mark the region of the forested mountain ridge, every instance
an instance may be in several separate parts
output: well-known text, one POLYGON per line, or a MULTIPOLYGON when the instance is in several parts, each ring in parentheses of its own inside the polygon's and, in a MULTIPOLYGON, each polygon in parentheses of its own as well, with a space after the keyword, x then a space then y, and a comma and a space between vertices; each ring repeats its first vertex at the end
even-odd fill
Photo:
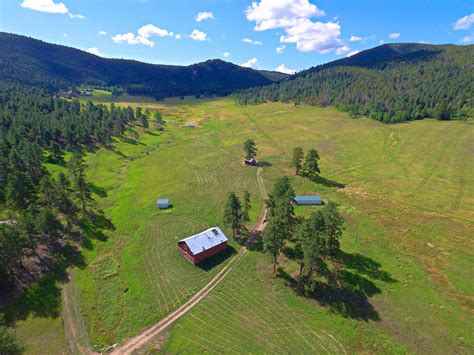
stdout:
POLYGON ((296 74, 281 82, 258 88, 253 88, 241 91, 234 95, 238 102, 246 104, 270 101, 287 101, 302 102, 313 105, 327 106, 331 105, 349 112, 353 115, 362 114, 384 122, 396 122, 427 117, 434 117, 440 119, 447 119, 454 117, 464 118, 468 116, 472 107, 474 88, 474 46, 407 44, 388 44, 361 52, 353 56, 311 68, 296 74))
POLYGON ((52 92, 83 84, 117 86, 123 87, 129 94, 152 96, 157 98, 186 95, 226 95, 236 90, 268 84, 286 77, 284 73, 261 72, 216 59, 188 66, 159 65, 144 63, 132 60, 103 58, 77 49, 48 43, 28 37, 0 32, 0 80, 4 83, 13 83, 40 87, 52 92))

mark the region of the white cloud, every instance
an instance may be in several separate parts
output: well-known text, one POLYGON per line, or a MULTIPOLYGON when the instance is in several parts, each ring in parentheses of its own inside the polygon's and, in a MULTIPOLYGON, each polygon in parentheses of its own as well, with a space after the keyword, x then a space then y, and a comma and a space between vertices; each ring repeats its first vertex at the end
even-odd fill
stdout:
POLYGON ((464 37, 459 41, 462 43, 470 43, 474 41, 474 34, 470 35, 468 35, 464 37))
POLYGON ((364 38, 357 36, 352 35, 349 40, 351 42, 361 41, 365 39, 364 38))
POLYGON ((224 52, 219 53, 224 57, 227 58, 232 54, 230 52, 226 51, 224 52))
POLYGON ((279 46, 275 49, 278 54, 279 54, 283 53, 286 47, 286 45, 283 45, 279 46))
POLYGON ((340 55, 345 53, 351 51, 351 48, 347 46, 343 46, 338 48, 337 48, 335 52, 338 55, 340 55))
POLYGON ((323 54, 331 51, 332 50, 336 50, 344 45, 344 42, 339 38, 341 26, 337 23, 329 22, 325 23, 321 22, 313 22, 307 19, 301 21, 296 25, 286 29, 287 36, 280 36, 280 42, 285 43, 295 43, 298 50, 302 52, 307 52, 316 51, 323 54))
POLYGON ((354 50, 350 52, 346 55, 346 57, 350 57, 360 52, 359 50, 354 50))
POLYGON ((101 54, 98 48, 94 47, 90 47, 92 48, 88 48, 86 51, 90 53, 95 55, 100 56, 101 54))
POLYGON ((69 17, 73 19, 76 18, 81 19, 85 19, 85 16, 78 14, 76 14, 68 13, 69 17))
POLYGON ((64 37, 68 37, 69 35, 66 33, 63 34, 64 37))
POLYGON ((213 13, 211 12, 199 12, 196 16, 195 18, 196 22, 201 22, 201 21, 210 19, 214 19, 213 13))
POLYGON ((103 31, 98 31, 98 34, 103 35, 107 35, 107 32, 103 31))
POLYGON ((422 40, 418 41, 419 44, 425 44, 429 43, 429 42, 422 40))
POLYGON ((296 70, 291 69, 287 67, 283 64, 280 64, 275 70, 279 72, 281 72, 287 74, 293 74, 297 71, 296 70))
POLYGON ((254 69, 258 69, 259 67, 259 63, 257 58, 256 57, 249 59, 249 60, 241 65, 243 67, 251 68, 254 69))
POLYGON ((182 35, 180 34, 175 34, 174 38, 175 36, 175 39, 181 39, 182 37, 182 35))
POLYGON ((388 38, 389 37, 391 39, 398 39, 400 37, 400 33, 397 33, 396 32, 389 34, 388 38))
POLYGON ((142 44, 150 47, 154 47, 154 42, 149 38, 154 37, 171 37, 175 36, 174 33, 150 24, 138 28, 137 35, 133 33, 118 34, 112 37, 112 40, 117 43, 121 43, 125 42, 131 45, 142 44))
POLYGON ((125 42, 132 45, 140 43, 140 42, 133 33, 129 32, 130 33, 118 34, 112 37, 112 40, 116 43, 120 43, 125 42))
POLYGON ((204 41, 208 40, 207 34, 196 29, 195 28, 189 36, 192 39, 198 41, 204 41))
POLYGON ((453 29, 456 30, 466 30, 470 28, 474 23, 474 13, 471 14, 466 16, 465 16, 457 20, 453 25, 453 29))
POLYGON ((299 51, 304 52, 308 52, 315 51, 321 53, 327 53, 331 51, 336 50, 344 46, 344 41, 339 38, 341 26, 336 22, 315 22, 311 20, 312 17, 325 15, 324 11, 320 10, 316 5, 310 3, 309 0, 260 0, 260 2, 254 2, 247 8, 246 13, 247 19, 256 23, 254 29, 257 31, 262 31, 270 29, 283 28, 285 32, 285 35, 280 36, 280 43, 294 43, 299 51))
POLYGON ((20 5, 22 7, 41 12, 49 13, 62 14, 68 14, 70 18, 75 18, 82 19, 86 18, 82 15, 76 14, 72 14, 64 3, 61 2, 55 3, 54 0, 23 0, 20 5))
POLYGON ((381 39, 379 42, 380 46, 381 45, 385 43, 385 41, 381 39))
POLYGON ((60 2, 55 4, 53 0, 23 0, 20 5, 24 8, 26 8, 41 12, 67 14, 69 11, 65 4, 60 2))
POLYGON ((147 38, 154 36, 163 37, 169 36, 173 36, 175 34, 174 33, 158 27, 151 24, 148 24, 138 29, 138 35, 147 38))
POLYGON ((259 3, 255 2, 245 10, 247 19, 256 23, 255 30, 260 31, 276 28, 294 26, 301 18, 309 18, 315 16, 323 16, 326 14, 315 5, 310 3, 309 0, 261 0, 259 3))
POLYGON ((241 40, 243 41, 243 42, 256 45, 262 45, 262 42, 257 40, 253 40, 249 38, 245 38, 241 40))

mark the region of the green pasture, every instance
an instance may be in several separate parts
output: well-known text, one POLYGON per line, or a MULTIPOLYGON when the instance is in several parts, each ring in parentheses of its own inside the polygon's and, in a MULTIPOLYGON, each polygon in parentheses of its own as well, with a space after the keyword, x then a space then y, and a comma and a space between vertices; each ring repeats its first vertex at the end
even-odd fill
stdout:
MULTIPOLYGON (((177 240, 213 225, 222 226, 221 218, 227 192, 249 190, 252 196, 252 221, 257 219, 262 203, 256 168, 242 165, 242 141, 251 137, 257 142, 258 158, 263 164, 262 176, 267 191, 279 175, 289 175, 297 194, 320 194, 323 199, 337 201, 347 221, 342 243, 345 277, 352 288, 340 297, 329 299, 298 297, 291 288, 291 281, 297 270, 290 244, 281 258, 282 270, 278 278, 272 278, 271 265, 266 255, 257 250, 249 251, 210 295, 170 329, 164 350, 173 353, 203 352, 304 353, 398 352, 471 353, 474 349, 473 289, 469 280, 473 280, 474 181, 474 126, 470 123, 427 120, 388 126, 366 118, 353 119, 335 109, 276 103, 240 107, 228 99, 211 100, 127 101, 116 99, 116 105, 132 105, 161 110, 167 123, 165 131, 139 132, 140 140, 118 139, 113 149, 102 149, 87 156, 88 177, 98 188, 97 200, 116 227, 104 237, 94 241, 83 251, 87 267, 74 270, 80 306, 94 346, 101 349, 130 337, 154 323, 184 302, 224 266, 239 246, 233 242, 231 252, 201 267, 194 267, 180 257, 176 249, 177 240), (316 183, 294 175, 288 163, 294 146, 317 149, 321 157, 321 177, 316 183), (173 208, 160 212, 155 205, 157 198, 170 198, 173 208)), ((319 207, 296 207, 297 215, 306 215, 319 207)))

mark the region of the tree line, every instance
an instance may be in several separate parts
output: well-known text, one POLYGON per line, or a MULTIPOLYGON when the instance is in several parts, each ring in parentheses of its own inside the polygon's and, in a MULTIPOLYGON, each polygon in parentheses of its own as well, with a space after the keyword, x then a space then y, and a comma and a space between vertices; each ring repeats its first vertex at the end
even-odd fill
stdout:
POLYGON ((423 118, 435 118, 441 120, 455 118, 463 120, 473 116, 472 108, 473 96, 474 68, 469 64, 473 62, 472 46, 421 46, 411 45, 411 47, 404 46, 400 49, 388 47, 384 48, 379 47, 343 60, 332 62, 297 74, 289 79, 271 85, 243 90, 233 95, 237 102, 243 104, 255 104, 275 101, 301 103, 320 106, 333 106, 348 113, 352 116, 363 115, 387 123, 394 123, 423 118), (386 55, 391 50, 396 53, 386 55))
POLYGON ((102 146, 111 146, 114 137, 138 135, 133 127, 139 126, 148 130, 148 121, 152 119, 157 128, 162 128, 163 121, 160 113, 150 113, 139 108, 107 106, 55 98, 38 89, 13 85, 0 85, 0 183, 0 203, 2 220, 0 224, 0 291, 4 292, 15 289, 18 295, 29 288, 31 284, 52 272, 56 266, 67 264, 66 250, 77 247, 88 238, 101 238, 104 229, 113 228, 112 224, 97 207, 93 197, 104 192, 87 180, 84 152, 102 146), (38 267, 32 269, 28 260, 37 260, 38 267), (54 174, 49 164, 57 165, 54 174))
POLYGON ((275 275, 282 250, 289 241, 294 242, 295 257, 299 265, 299 273, 297 277, 298 289, 302 293, 306 286, 313 289, 318 277, 327 275, 328 264, 333 263, 340 250, 339 240, 342 236, 344 220, 335 203, 330 201, 320 210, 313 213, 307 218, 296 219, 293 206, 294 191, 287 176, 283 176, 276 181, 266 201, 267 211, 267 224, 263 235, 264 249, 270 257, 273 265, 273 275, 275 275))

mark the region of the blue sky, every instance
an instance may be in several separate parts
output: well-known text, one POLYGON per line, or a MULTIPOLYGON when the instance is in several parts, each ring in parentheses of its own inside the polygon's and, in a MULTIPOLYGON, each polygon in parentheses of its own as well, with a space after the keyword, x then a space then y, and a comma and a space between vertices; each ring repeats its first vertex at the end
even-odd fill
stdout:
POLYGON ((105 57, 126 58, 155 63, 185 65, 213 58, 217 58, 260 69, 299 70, 346 56, 361 50, 374 47, 382 43, 401 42, 413 42, 469 44, 474 42, 474 1, 467 0, 264 0, 49 0, 0 0, 0 30, 29 36, 51 42, 90 51, 105 57))

